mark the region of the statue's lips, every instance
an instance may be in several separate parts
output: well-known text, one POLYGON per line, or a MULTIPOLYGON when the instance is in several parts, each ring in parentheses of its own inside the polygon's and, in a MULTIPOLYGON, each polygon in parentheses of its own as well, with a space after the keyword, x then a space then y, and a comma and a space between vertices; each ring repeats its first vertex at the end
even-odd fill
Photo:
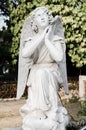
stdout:
POLYGON ((42 21, 41 19, 41 22, 45 22, 47 21, 43 19, 42 21))

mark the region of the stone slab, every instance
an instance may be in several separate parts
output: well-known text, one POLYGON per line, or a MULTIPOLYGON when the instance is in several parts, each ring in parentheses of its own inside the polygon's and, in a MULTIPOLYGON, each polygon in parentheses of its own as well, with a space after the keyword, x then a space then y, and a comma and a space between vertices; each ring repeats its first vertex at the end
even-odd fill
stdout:
POLYGON ((20 127, 15 127, 17 128, 4 128, 1 130, 24 130, 20 127))

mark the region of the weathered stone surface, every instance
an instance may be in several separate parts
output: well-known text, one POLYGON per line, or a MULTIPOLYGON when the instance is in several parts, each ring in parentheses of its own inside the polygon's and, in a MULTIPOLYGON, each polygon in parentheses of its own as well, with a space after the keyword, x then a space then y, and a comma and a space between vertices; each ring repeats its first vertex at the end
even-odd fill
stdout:
POLYGON ((21 97, 24 92, 26 84, 28 87, 28 98, 25 105, 21 108, 20 112, 22 117, 23 117, 23 123, 22 128, 25 130, 59 130, 64 130, 67 125, 69 121, 68 113, 65 107, 62 106, 59 96, 57 92, 62 85, 66 93, 68 93, 67 75, 66 68, 66 61, 65 50, 66 50, 64 38, 64 32, 61 20, 59 16, 58 15, 54 17, 52 15, 49 10, 45 7, 39 7, 32 11, 31 13, 27 19, 25 20, 21 35, 20 49, 19 60, 19 68, 18 79, 17 96, 18 100, 21 97))

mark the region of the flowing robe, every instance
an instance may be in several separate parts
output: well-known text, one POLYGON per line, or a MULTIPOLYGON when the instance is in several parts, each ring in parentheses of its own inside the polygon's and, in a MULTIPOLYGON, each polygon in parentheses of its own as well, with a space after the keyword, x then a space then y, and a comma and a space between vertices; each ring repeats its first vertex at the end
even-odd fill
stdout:
MULTIPOLYGON (((33 62, 33 64, 31 68, 27 83, 27 86, 29 86, 28 95, 28 99, 26 104, 25 107, 28 111, 42 110, 43 112, 50 111, 55 111, 55 113, 58 108, 58 99, 59 101, 57 94, 58 89, 59 85, 63 82, 59 71, 58 65, 54 59, 51 56, 48 49, 45 44, 44 42, 42 45, 41 45, 37 48, 32 56, 33 62)), ((58 47, 58 43, 59 41, 61 45, 63 42, 61 38, 55 37, 54 38, 51 44, 53 44, 57 49, 58 47)), ((28 44, 27 42, 26 44, 28 44)), ((24 108, 23 109, 24 111, 24 108)))

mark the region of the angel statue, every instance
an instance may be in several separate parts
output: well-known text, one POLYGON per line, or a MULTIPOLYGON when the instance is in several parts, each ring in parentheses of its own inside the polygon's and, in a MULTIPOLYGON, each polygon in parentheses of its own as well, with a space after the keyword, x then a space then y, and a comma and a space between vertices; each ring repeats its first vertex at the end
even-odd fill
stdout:
POLYGON ((66 108, 62 106, 60 99, 58 95, 58 91, 60 86, 64 86, 64 89, 67 94, 68 92, 67 80, 66 63, 65 49, 66 50, 64 39, 64 32, 61 20, 59 16, 58 15, 54 17, 53 17, 51 13, 47 8, 43 7, 39 7, 32 11, 25 21, 23 27, 21 35, 20 49, 19 58, 19 66, 18 79, 17 96, 18 100, 23 94, 26 86, 28 86, 28 97, 25 105, 21 108, 20 112, 23 118, 23 123, 22 128, 25 130, 65 130, 68 123, 68 114, 66 108))

